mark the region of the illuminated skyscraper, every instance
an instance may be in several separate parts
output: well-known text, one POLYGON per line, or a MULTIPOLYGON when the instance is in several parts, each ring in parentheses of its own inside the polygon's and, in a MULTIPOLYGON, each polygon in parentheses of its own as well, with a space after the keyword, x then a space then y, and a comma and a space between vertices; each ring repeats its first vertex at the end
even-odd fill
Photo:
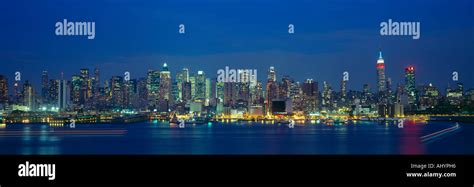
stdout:
POLYGON ((160 74, 160 72, 156 70, 148 70, 147 77, 147 92, 148 96, 147 97, 148 101, 148 105, 153 108, 156 106, 157 99, 159 95, 160 74))
POLYGON ((386 89, 385 69, 384 60, 382 56, 382 52, 380 50, 379 54, 379 58, 377 61, 376 67, 377 73, 377 87, 379 92, 384 92, 386 89))
POLYGON ((328 82, 324 81, 323 84, 322 102, 322 106, 327 107, 332 107, 333 94, 332 93, 332 87, 328 82))
POLYGON ((112 101, 112 105, 116 107, 120 107, 123 106, 124 102, 124 84, 123 77, 119 76, 113 76, 111 79, 111 83, 112 101))
POLYGON ((55 82, 58 82, 57 96, 58 96, 57 100, 58 104, 57 105, 60 111, 63 111, 69 107, 69 97, 70 99, 69 93, 70 93, 67 82, 66 80, 59 80, 55 82))
POLYGON ((408 104, 410 104, 411 105, 416 103, 416 97, 415 78, 415 70, 413 66, 408 66, 410 67, 405 68, 405 91, 408 96, 408 104))
POLYGON ((177 71, 176 78, 177 89, 178 95, 177 100, 180 101, 184 100, 183 99, 182 92, 182 86, 184 82, 188 82, 189 80, 189 70, 187 68, 183 68, 183 70, 178 72, 177 71))
POLYGON ((276 72, 274 67, 272 66, 271 66, 268 71, 268 74, 267 81, 271 81, 276 82, 276 72))
POLYGON ((191 97, 191 99, 194 99, 196 95, 196 77, 194 76, 190 76, 189 79, 190 84, 191 88, 191 93, 190 91, 191 97))
POLYGON ((15 81, 13 87, 13 93, 14 91, 13 96, 14 96, 13 101, 15 103, 19 103, 22 99, 23 96, 21 90, 20 86, 20 82, 16 80, 15 81))
POLYGON ((233 106, 236 102, 237 98, 237 96, 236 96, 238 92, 236 91, 237 89, 237 83, 233 82, 225 82, 223 87, 224 91, 223 90, 224 96, 223 98, 224 102, 224 106, 229 107, 233 106))
POLYGON ((138 80, 137 87, 137 92, 139 103, 139 108, 146 108, 146 106, 148 102, 148 96, 147 83, 147 79, 145 78, 141 78, 138 80))
POLYGON ((199 99, 203 99, 206 98, 206 77, 203 71, 198 71, 198 73, 195 79, 195 98, 199 99))
POLYGON ((262 105, 263 103, 263 99, 262 101, 263 95, 263 87, 261 82, 257 81, 256 80, 255 86, 252 86, 252 83, 250 88, 251 96, 251 104, 253 104, 262 105))
POLYGON ((153 70, 148 70, 147 77, 147 85, 148 93, 149 97, 156 97, 158 93, 160 77, 159 71, 153 70))
POLYGON ((79 105, 83 103, 82 96, 81 98, 82 79, 81 77, 77 75, 73 75, 72 77, 71 98, 72 102, 77 105, 79 105))
POLYGON ((158 100, 158 106, 159 111, 166 112, 168 111, 170 102, 172 98, 171 95, 171 75, 167 65, 167 63, 164 63, 161 70, 160 75, 160 83, 158 93, 159 93, 158 100))
POLYGON ((160 81, 159 92, 160 98, 162 98, 169 101, 170 100, 171 88, 171 77, 170 72, 168 68, 167 63, 164 63, 162 69, 160 73, 160 81))
POLYGON ((184 103, 185 101, 185 103, 191 100, 192 98, 192 87, 191 82, 183 82, 182 85, 182 99, 184 103))
POLYGON ((237 72, 241 82, 237 83, 236 85, 238 88, 238 95, 237 100, 242 103, 246 103, 244 104, 247 105, 250 99, 250 76, 249 71, 245 70, 243 70, 237 72))
POLYGON ((58 100, 58 96, 59 90, 58 92, 60 80, 55 80, 51 79, 49 82, 48 96, 47 96, 49 101, 50 100, 52 103, 56 103, 58 100))
POLYGON ((419 93, 419 97, 420 109, 423 110, 427 109, 428 108, 433 108, 437 105, 439 100, 440 94, 439 90, 431 83, 422 87, 421 93, 419 93))
POLYGON ((303 94, 309 96, 313 96, 318 94, 318 87, 317 82, 312 79, 306 79, 303 85, 302 91, 303 89, 303 94))
POLYGON ((92 82, 90 78, 89 69, 81 69, 80 72, 81 77, 82 81, 81 91, 81 95, 83 102, 80 103, 82 104, 86 104, 84 103, 88 102, 92 95, 92 82))
POLYGON ((347 94, 346 85, 347 87, 346 83, 347 85, 347 81, 343 80, 341 82, 341 95, 343 99, 345 99, 347 94))
POLYGON ((370 88, 369 84, 364 84, 363 87, 363 89, 361 101, 362 104, 366 104, 370 99, 371 95, 370 88))
POLYGON ((278 99, 279 93, 278 83, 276 81, 276 72, 273 66, 271 66, 268 71, 266 87, 266 96, 265 94, 266 102, 266 113, 270 113, 271 111, 272 100, 277 99, 278 99))
POLYGON ((386 83, 386 88, 388 96, 391 96, 392 92, 392 81, 390 77, 388 77, 386 83))
POLYGON ((318 83, 312 79, 306 79, 306 80, 303 84, 302 90, 303 94, 303 97, 305 101, 303 105, 304 107, 304 111, 308 113, 313 112, 314 112, 317 110, 318 102, 318 97, 319 93, 318 88, 318 83))
POLYGON ((457 88, 451 88, 450 84, 446 90, 446 97, 449 103, 452 105, 458 106, 462 104, 463 97, 464 87, 462 83, 459 82, 455 85, 457 85, 457 88))
POLYGON ((211 78, 210 80, 210 78, 206 78, 205 87, 206 95, 205 93, 206 97, 204 98, 209 99, 210 99, 214 97, 211 90, 212 90, 211 78))
POLYGON ((217 82, 216 85, 216 95, 218 102, 224 102, 224 82, 217 82))
POLYGON ((34 95, 34 91, 32 85, 28 82, 30 81, 25 81, 25 83, 23 85, 23 97, 24 95, 23 101, 24 105, 28 107, 28 110, 34 111, 35 109, 36 111, 34 95))
POLYGON ((304 100, 302 92, 302 87, 300 83, 301 82, 296 82, 292 80, 290 86, 289 98, 290 98, 292 104, 291 105, 293 111, 304 111, 304 107, 303 105, 305 101, 304 100))
POLYGON ((0 75, 0 104, 4 104, 8 103, 8 82, 6 77, 2 75, 0 75))
POLYGON ((100 86, 100 72, 98 68, 96 67, 94 70, 93 87, 93 97, 94 95, 95 99, 99 99, 98 98, 100 94, 100 90, 99 92, 100 86))
POLYGON ((177 86, 179 85, 177 81, 172 81, 171 88, 171 97, 173 101, 173 105, 176 104, 181 101, 180 94, 181 96, 180 89, 178 89, 178 87, 182 88, 182 84, 181 86, 177 86))
POLYGON ((124 80, 123 87, 123 106, 127 107, 134 106, 138 106, 134 104, 138 104, 137 91, 137 80, 135 79, 132 79, 128 80, 124 80))
POLYGON ((111 96, 111 91, 110 80, 108 79, 104 81, 104 90, 105 100, 108 101, 110 100, 111 96))
POLYGON ((281 99, 285 99, 289 98, 290 94, 290 89, 292 82, 291 78, 289 76, 285 75, 286 76, 283 76, 281 84, 279 86, 279 98, 281 99))
POLYGON ((43 71, 42 73, 41 86, 41 98, 43 101, 44 102, 48 102, 49 98, 48 97, 49 86, 47 85, 49 84, 48 73, 47 71, 43 71))

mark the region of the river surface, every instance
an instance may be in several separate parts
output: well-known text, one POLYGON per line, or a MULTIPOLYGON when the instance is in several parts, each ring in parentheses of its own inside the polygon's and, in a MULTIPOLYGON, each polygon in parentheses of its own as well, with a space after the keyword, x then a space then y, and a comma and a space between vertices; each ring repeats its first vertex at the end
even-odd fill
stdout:
POLYGON ((44 155, 123 154, 127 155, 136 154, 276 154, 280 155, 297 154, 321 155, 328 154, 360 154, 364 155, 383 154, 474 154, 474 124, 443 122, 414 122, 406 121, 402 128, 393 123, 361 121, 348 124, 337 124, 330 126, 323 124, 296 124, 293 129, 284 124, 279 124, 251 122, 231 122, 227 123, 219 122, 198 125, 186 124, 185 129, 167 122, 155 121, 129 124, 76 124, 73 129, 68 125, 29 124, 0 124, 0 154, 17 155, 44 155))

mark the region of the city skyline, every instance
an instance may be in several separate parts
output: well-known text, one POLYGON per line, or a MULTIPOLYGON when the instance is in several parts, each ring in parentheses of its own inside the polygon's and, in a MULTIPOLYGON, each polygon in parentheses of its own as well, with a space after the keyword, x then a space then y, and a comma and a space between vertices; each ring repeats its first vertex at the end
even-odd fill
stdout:
POLYGON ((409 113, 426 111, 431 112, 451 112, 446 107, 456 107, 458 112, 471 112, 474 89, 465 86, 463 82, 458 80, 458 74, 452 76, 452 84, 444 88, 433 84, 422 84, 416 82, 416 69, 413 65, 404 68, 404 82, 392 82, 392 78, 386 75, 385 61, 382 51, 379 51, 378 59, 374 64, 375 75, 373 79, 375 88, 371 87, 369 83, 363 84, 361 90, 348 89, 347 85, 350 80, 350 74, 345 71, 339 79, 341 83, 339 89, 331 84, 336 78, 330 81, 313 79, 297 80, 272 66, 267 69, 266 80, 252 79, 257 74, 255 70, 236 70, 237 78, 229 82, 216 77, 225 70, 218 70, 216 75, 208 74, 201 70, 191 70, 185 67, 173 74, 169 68, 168 63, 163 63, 161 69, 149 69, 146 76, 140 77, 132 77, 130 72, 108 78, 101 77, 101 72, 99 68, 81 68, 77 73, 68 78, 61 74, 61 79, 49 78, 48 71, 43 70, 41 77, 41 89, 36 89, 28 80, 10 81, 1 74, 0 83, 1 104, 4 109, 10 109, 9 105, 13 105, 13 110, 39 111, 43 110, 60 111, 81 111, 85 109, 95 111, 123 109, 134 111, 150 111, 172 113, 177 112, 181 114, 195 112, 211 115, 220 114, 230 114, 232 110, 240 111, 246 114, 255 115, 281 114, 290 115, 295 112, 309 115, 320 111, 341 112, 353 115, 404 116, 405 111, 409 113), (9 90, 8 84, 15 84, 9 90))
MULTIPOLYGON (((366 82, 362 84, 354 86, 350 78, 347 82, 345 86, 350 85, 348 90, 361 91, 364 89, 363 85, 368 84, 371 92, 383 91, 386 87, 385 82, 390 80, 394 89, 399 84, 404 85, 406 81, 404 76, 408 68, 412 68, 411 72, 417 70, 421 69, 412 65, 405 65, 398 76, 401 77, 398 82, 391 81, 395 76, 386 75, 383 73, 383 78, 381 79, 378 72, 378 68, 382 67, 382 72, 386 71, 384 65, 386 64, 381 51, 379 50, 375 65, 377 71, 373 76, 378 80, 373 80, 370 82, 366 82)), ((269 68, 275 68, 277 73, 275 79, 280 81, 283 77, 287 76, 296 82, 304 83, 307 79, 311 79, 320 84, 327 82, 336 88, 342 87, 340 84, 345 72, 349 72, 349 77, 353 78, 349 70, 341 72, 329 80, 322 80, 315 77, 308 77, 301 80, 294 78, 298 76, 288 74, 271 65, 264 69, 254 69, 262 73, 258 74, 257 81, 261 82, 265 82, 268 77, 266 73, 269 68)), ((219 74, 219 70, 229 66, 216 67, 215 73, 203 71, 202 69, 196 69, 192 70, 191 68, 185 66, 180 68, 178 67, 168 67, 169 62, 156 62, 161 66, 166 65, 168 69, 176 69, 176 71, 169 70, 172 79, 175 79, 176 74, 184 69, 188 69, 190 75, 197 74, 200 72, 205 72, 208 78, 217 79, 219 74)), ((441 93, 444 93, 444 88, 454 87, 458 81, 468 86, 470 82, 461 80, 455 81, 452 80, 452 73, 454 72, 447 72, 446 81, 446 85, 437 85, 430 81, 420 82, 418 72, 416 81, 412 87, 415 89, 420 86, 429 84, 437 86, 440 90, 441 93)), ((130 73, 130 79, 138 79, 146 77, 147 72, 151 70, 155 70, 159 71, 163 67, 159 67, 154 69, 150 68, 145 72, 137 73, 125 71, 120 74, 116 73, 107 78, 101 73, 99 78, 102 80, 99 85, 103 85, 104 81, 116 76, 124 77, 124 73, 126 72, 130 73)), ((75 76, 80 76, 81 72, 77 71, 69 76, 69 79, 62 71, 57 75, 52 74, 46 69, 37 71, 42 73, 46 72, 48 77, 55 80, 69 80, 75 76)), ((26 79, 22 78, 22 82, 27 81, 32 84, 36 91, 41 92, 41 86, 44 82, 43 78, 39 79, 39 78, 26 79)), ((9 87, 13 87, 15 75, 15 72, 22 72, 20 71, 15 71, 9 76, 3 72, 0 73, 9 80, 8 85, 9 87)), ((95 70, 102 70, 96 66, 94 67, 83 67, 77 70, 85 69, 89 70, 92 76, 95 70)), ((471 87, 466 86, 467 89, 471 89, 471 87)), ((40 77, 39 73, 36 77, 40 77)), ((25 77, 23 73, 22 77, 25 77)))

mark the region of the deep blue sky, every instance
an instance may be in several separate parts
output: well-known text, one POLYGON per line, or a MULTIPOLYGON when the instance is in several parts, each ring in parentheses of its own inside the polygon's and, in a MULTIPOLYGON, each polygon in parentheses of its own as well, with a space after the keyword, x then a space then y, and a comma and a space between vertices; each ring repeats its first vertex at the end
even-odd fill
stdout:
POLYGON ((163 62, 167 62, 174 76, 177 70, 187 66, 193 72, 203 70, 212 77, 216 77, 216 70, 228 66, 232 68, 257 68, 259 80, 265 79, 268 66, 275 66, 279 80, 284 75, 289 75, 300 82, 309 77, 321 82, 327 80, 338 90, 343 71, 350 71, 349 88, 361 90, 362 84, 369 83, 374 90, 376 74, 375 67, 379 48, 384 52, 387 76, 392 78, 394 85, 403 80, 404 66, 415 65, 417 83, 432 83, 444 90, 449 82, 452 71, 458 71, 462 82, 468 87, 474 87, 474 36, 474 4, 472 0, 397 0, 391 1, 369 0, 333 0, 321 1, 287 0, 171 0, 167 1, 119 0, 75 0, 61 1, 13 0, 0 2, 0 74, 7 75, 11 82, 15 71, 23 71, 23 79, 33 80, 38 85, 42 70, 49 70, 51 78, 58 78, 62 70, 69 79, 72 74, 78 74, 80 67, 92 69, 97 65, 101 70, 103 80, 113 75, 122 75, 124 71, 130 71, 133 78, 145 76, 147 69, 159 69, 163 62), (421 38, 415 41, 410 37, 381 37, 379 23, 389 19, 396 21, 421 21, 421 38), (84 37, 55 37, 55 23, 64 19, 71 21, 96 21, 96 39, 88 40, 84 37), (186 35, 178 35, 178 26, 181 22, 186 25, 186 35), (289 23, 295 24, 296 33, 291 36, 286 32, 289 23))

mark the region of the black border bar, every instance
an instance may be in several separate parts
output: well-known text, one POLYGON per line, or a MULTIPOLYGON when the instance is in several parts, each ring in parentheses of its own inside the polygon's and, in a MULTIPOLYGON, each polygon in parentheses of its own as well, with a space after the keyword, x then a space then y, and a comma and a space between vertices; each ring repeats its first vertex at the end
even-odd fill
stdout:
POLYGON ((251 183, 268 184, 376 184, 397 185, 444 184, 448 185, 461 184, 474 185, 473 164, 474 155, 415 155, 411 156, 403 155, 368 155, 354 156, 332 155, 317 156, 303 155, 217 155, 213 156, 201 155, 90 155, 83 156, 71 155, 40 156, 2 155, 0 159, 0 186, 5 187, 19 184, 24 185, 39 184, 43 185, 88 184, 247 184, 251 183), (406 172, 420 172, 420 170, 410 168, 412 164, 421 164, 423 163, 443 164, 447 163, 456 164, 456 168, 446 169, 431 169, 430 172, 455 172, 457 177, 449 178, 406 178, 406 172), (18 177, 18 165, 27 162, 41 164, 56 164, 56 178, 53 182, 44 177, 18 177))

